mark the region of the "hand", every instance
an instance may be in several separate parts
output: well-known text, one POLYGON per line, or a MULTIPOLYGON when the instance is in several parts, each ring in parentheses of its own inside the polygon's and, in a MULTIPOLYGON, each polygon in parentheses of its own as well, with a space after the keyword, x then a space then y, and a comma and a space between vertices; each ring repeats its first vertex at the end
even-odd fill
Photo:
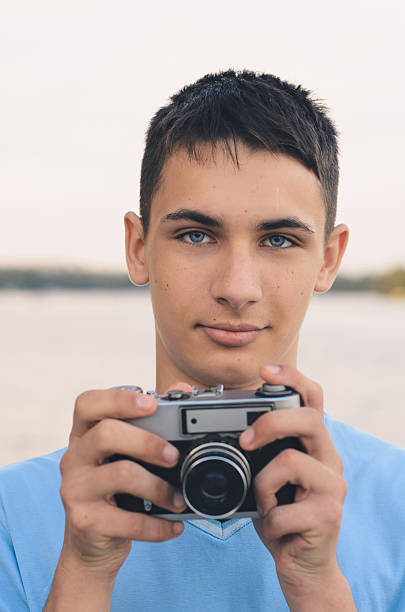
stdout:
MULTIPOLYGON (((146 499, 173 512, 179 512, 186 507, 180 492, 133 461, 123 460, 111 463, 104 463, 105 458, 114 453, 125 454, 159 466, 172 467, 177 463, 179 456, 176 448, 158 436, 118 419, 143 417, 152 414, 157 409, 157 402, 153 397, 128 390, 111 390, 86 391, 77 398, 69 447, 61 461, 62 486, 61 493, 66 515, 66 526, 62 557, 72 559, 87 569, 116 574, 131 549, 131 540, 164 541, 179 536, 183 530, 183 524, 141 514, 129 512, 116 507, 113 497, 115 493, 126 492, 146 499)), ((190 386, 177 384, 170 388, 183 388, 188 391, 190 386)))
POLYGON ((269 412, 257 419, 253 425, 240 436, 240 445, 247 450, 254 450, 279 438, 298 436, 307 453, 292 449, 286 449, 279 454, 257 474, 254 483, 255 496, 261 518, 253 522, 259 536, 274 558, 281 586, 288 601, 317 589, 326 580, 336 583, 337 578, 345 579, 340 573, 336 558, 337 544, 347 486, 343 478, 343 463, 324 424, 322 390, 318 384, 306 378, 291 366, 262 367, 260 374, 266 382, 290 386, 300 393, 304 405, 299 408, 269 412), (278 507, 275 494, 287 481, 298 486, 294 503, 278 507))

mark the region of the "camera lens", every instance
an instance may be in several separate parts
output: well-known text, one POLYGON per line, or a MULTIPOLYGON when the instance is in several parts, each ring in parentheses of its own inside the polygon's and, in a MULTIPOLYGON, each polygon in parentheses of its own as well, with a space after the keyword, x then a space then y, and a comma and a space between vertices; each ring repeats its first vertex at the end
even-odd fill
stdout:
POLYGON ((212 441, 206 441, 191 450, 184 460, 181 470, 181 476, 184 498, 191 509, 196 513, 206 518, 223 519, 232 515, 242 504, 246 496, 251 480, 251 470, 246 457, 235 445, 224 442, 212 441))
POLYGON ((201 490, 202 494, 209 498, 216 499, 221 499, 225 497, 227 493, 229 488, 229 484, 228 480, 224 474, 220 472, 211 472, 206 473, 203 478, 201 484, 201 490))

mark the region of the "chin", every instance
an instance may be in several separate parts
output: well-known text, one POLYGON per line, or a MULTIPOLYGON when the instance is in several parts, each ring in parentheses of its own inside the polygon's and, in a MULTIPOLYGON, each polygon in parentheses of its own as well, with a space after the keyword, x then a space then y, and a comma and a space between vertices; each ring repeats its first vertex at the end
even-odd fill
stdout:
POLYGON ((262 383, 259 374, 260 365, 253 367, 251 362, 248 367, 245 363, 240 362, 233 364, 222 364, 217 367, 211 364, 201 368, 201 363, 199 368, 193 371, 192 376, 198 386, 210 387, 219 384, 223 384, 226 389, 241 388, 246 389, 255 387, 262 383))

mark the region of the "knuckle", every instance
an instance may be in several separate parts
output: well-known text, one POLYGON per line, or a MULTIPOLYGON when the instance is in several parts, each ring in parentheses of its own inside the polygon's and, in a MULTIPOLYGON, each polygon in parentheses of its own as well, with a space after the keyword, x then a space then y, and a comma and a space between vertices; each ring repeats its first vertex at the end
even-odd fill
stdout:
POLYGON ((267 517, 266 523, 267 533, 268 537, 277 537, 282 529, 283 523, 283 517, 282 513, 278 507, 276 507, 271 511, 267 517))
POLYGON ((322 401, 323 401, 323 389, 321 385, 315 380, 308 378, 303 377, 303 382, 305 379, 306 383, 307 391, 313 396, 322 401))
POLYGON ((299 454, 298 456, 298 451, 292 448, 289 448, 282 451, 279 455, 279 461, 288 469, 292 471, 296 469, 297 463, 300 459, 299 454))
POLYGON ((254 484, 254 492, 256 500, 260 500, 260 505, 265 511, 268 506, 274 507, 273 506, 277 505, 277 499, 275 493, 270 490, 268 486, 266 486, 264 482, 255 483, 254 484))
POLYGON ((68 510, 72 508, 75 502, 79 495, 77 488, 72 480, 62 481, 59 491, 61 499, 66 510, 68 510))
POLYGON ((119 488, 124 487, 132 480, 136 477, 136 465, 134 462, 127 460, 119 460, 113 464, 114 468, 114 481, 115 485, 119 488))
POLYGON ((70 493, 69 487, 66 483, 62 482, 59 492, 60 492, 60 496, 65 507, 67 509, 69 505, 70 493))
POLYGON ((323 518, 326 523, 327 524, 333 527, 339 526, 341 522, 342 514, 342 504, 338 500, 334 499, 329 499, 323 506, 323 518))
POLYGON ((95 531, 95 527, 96 523, 95 518, 88 508, 79 506, 77 506, 70 509, 69 514, 69 522, 75 531, 83 533, 89 533, 95 531))
POLYGON ((253 484, 254 492, 257 498, 258 497, 263 498, 266 494, 268 489, 268 485, 266 483, 266 478, 265 478, 263 473, 261 471, 256 477, 253 484))
POLYGON ((93 392, 88 390, 83 392, 76 397, 74 409, 75 414, 84 415, 82 414, 86 412, 88 406, 91 401, 93 396, 93 392))
POLYGON ((312 381, 314 395, 315 393, 319 398, 322 403, 324 394, 322 386, 317 382, 316 381, 312 381))
POLYGON ((342 502, 345 500, 348 490, 348 485, 344 478, 341 476, 339 479, 339 487, 338 485, 339 498, 342 502))
POLYGON ((112 445, 113 436, 114 432, 114 420, 106 418, 102 420, 94 426, 93 431, 93 435, 95 436, 97 445, 100 450, 109 450, 112 445))
POLYGON ((260 497, 263 495, 264 491, 264 486, 262 480, 259 473, 254 480, 253 484, 253 488, 255 496, 256 497, 260 497))
POLYGON ((68 451, 66 451, 62 457, 59 466, 59 470, 62 477, 65 475, 68 461, 68 451))

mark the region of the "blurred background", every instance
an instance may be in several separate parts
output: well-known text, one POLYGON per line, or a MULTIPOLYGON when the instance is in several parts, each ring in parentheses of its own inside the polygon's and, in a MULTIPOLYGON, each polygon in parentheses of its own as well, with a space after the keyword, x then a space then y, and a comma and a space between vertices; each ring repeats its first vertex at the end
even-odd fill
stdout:
POLYGON ((324 385, 326 410, 334 416, 395 443, 405 445, 405 272, 405 198, 403 186, 405 88, 403 74, 405 12, 401 1, 327 3, 316 0, 283 4, 253 0, 248 5, 234 2, 149 2, 74 0, 69 2, 23 1, 0 3, 0 316, 1 402, 0 419, 0 465, 50 451, 67 443, 75 397, 85 389, 133 383, 149 389, 154 387, 153 321, 146 291, 129 287, 125 272, 123 216, 127 210, 138 210, 138 185, 145 130, 152 115, 180 88, 209 72, 233 68, 270 72, 309 89, 328 106, 340 132, 341 172, 338 221, 350 225, 351 238, 336 291, 315 297, 302 331, 300 369, 324 385))

